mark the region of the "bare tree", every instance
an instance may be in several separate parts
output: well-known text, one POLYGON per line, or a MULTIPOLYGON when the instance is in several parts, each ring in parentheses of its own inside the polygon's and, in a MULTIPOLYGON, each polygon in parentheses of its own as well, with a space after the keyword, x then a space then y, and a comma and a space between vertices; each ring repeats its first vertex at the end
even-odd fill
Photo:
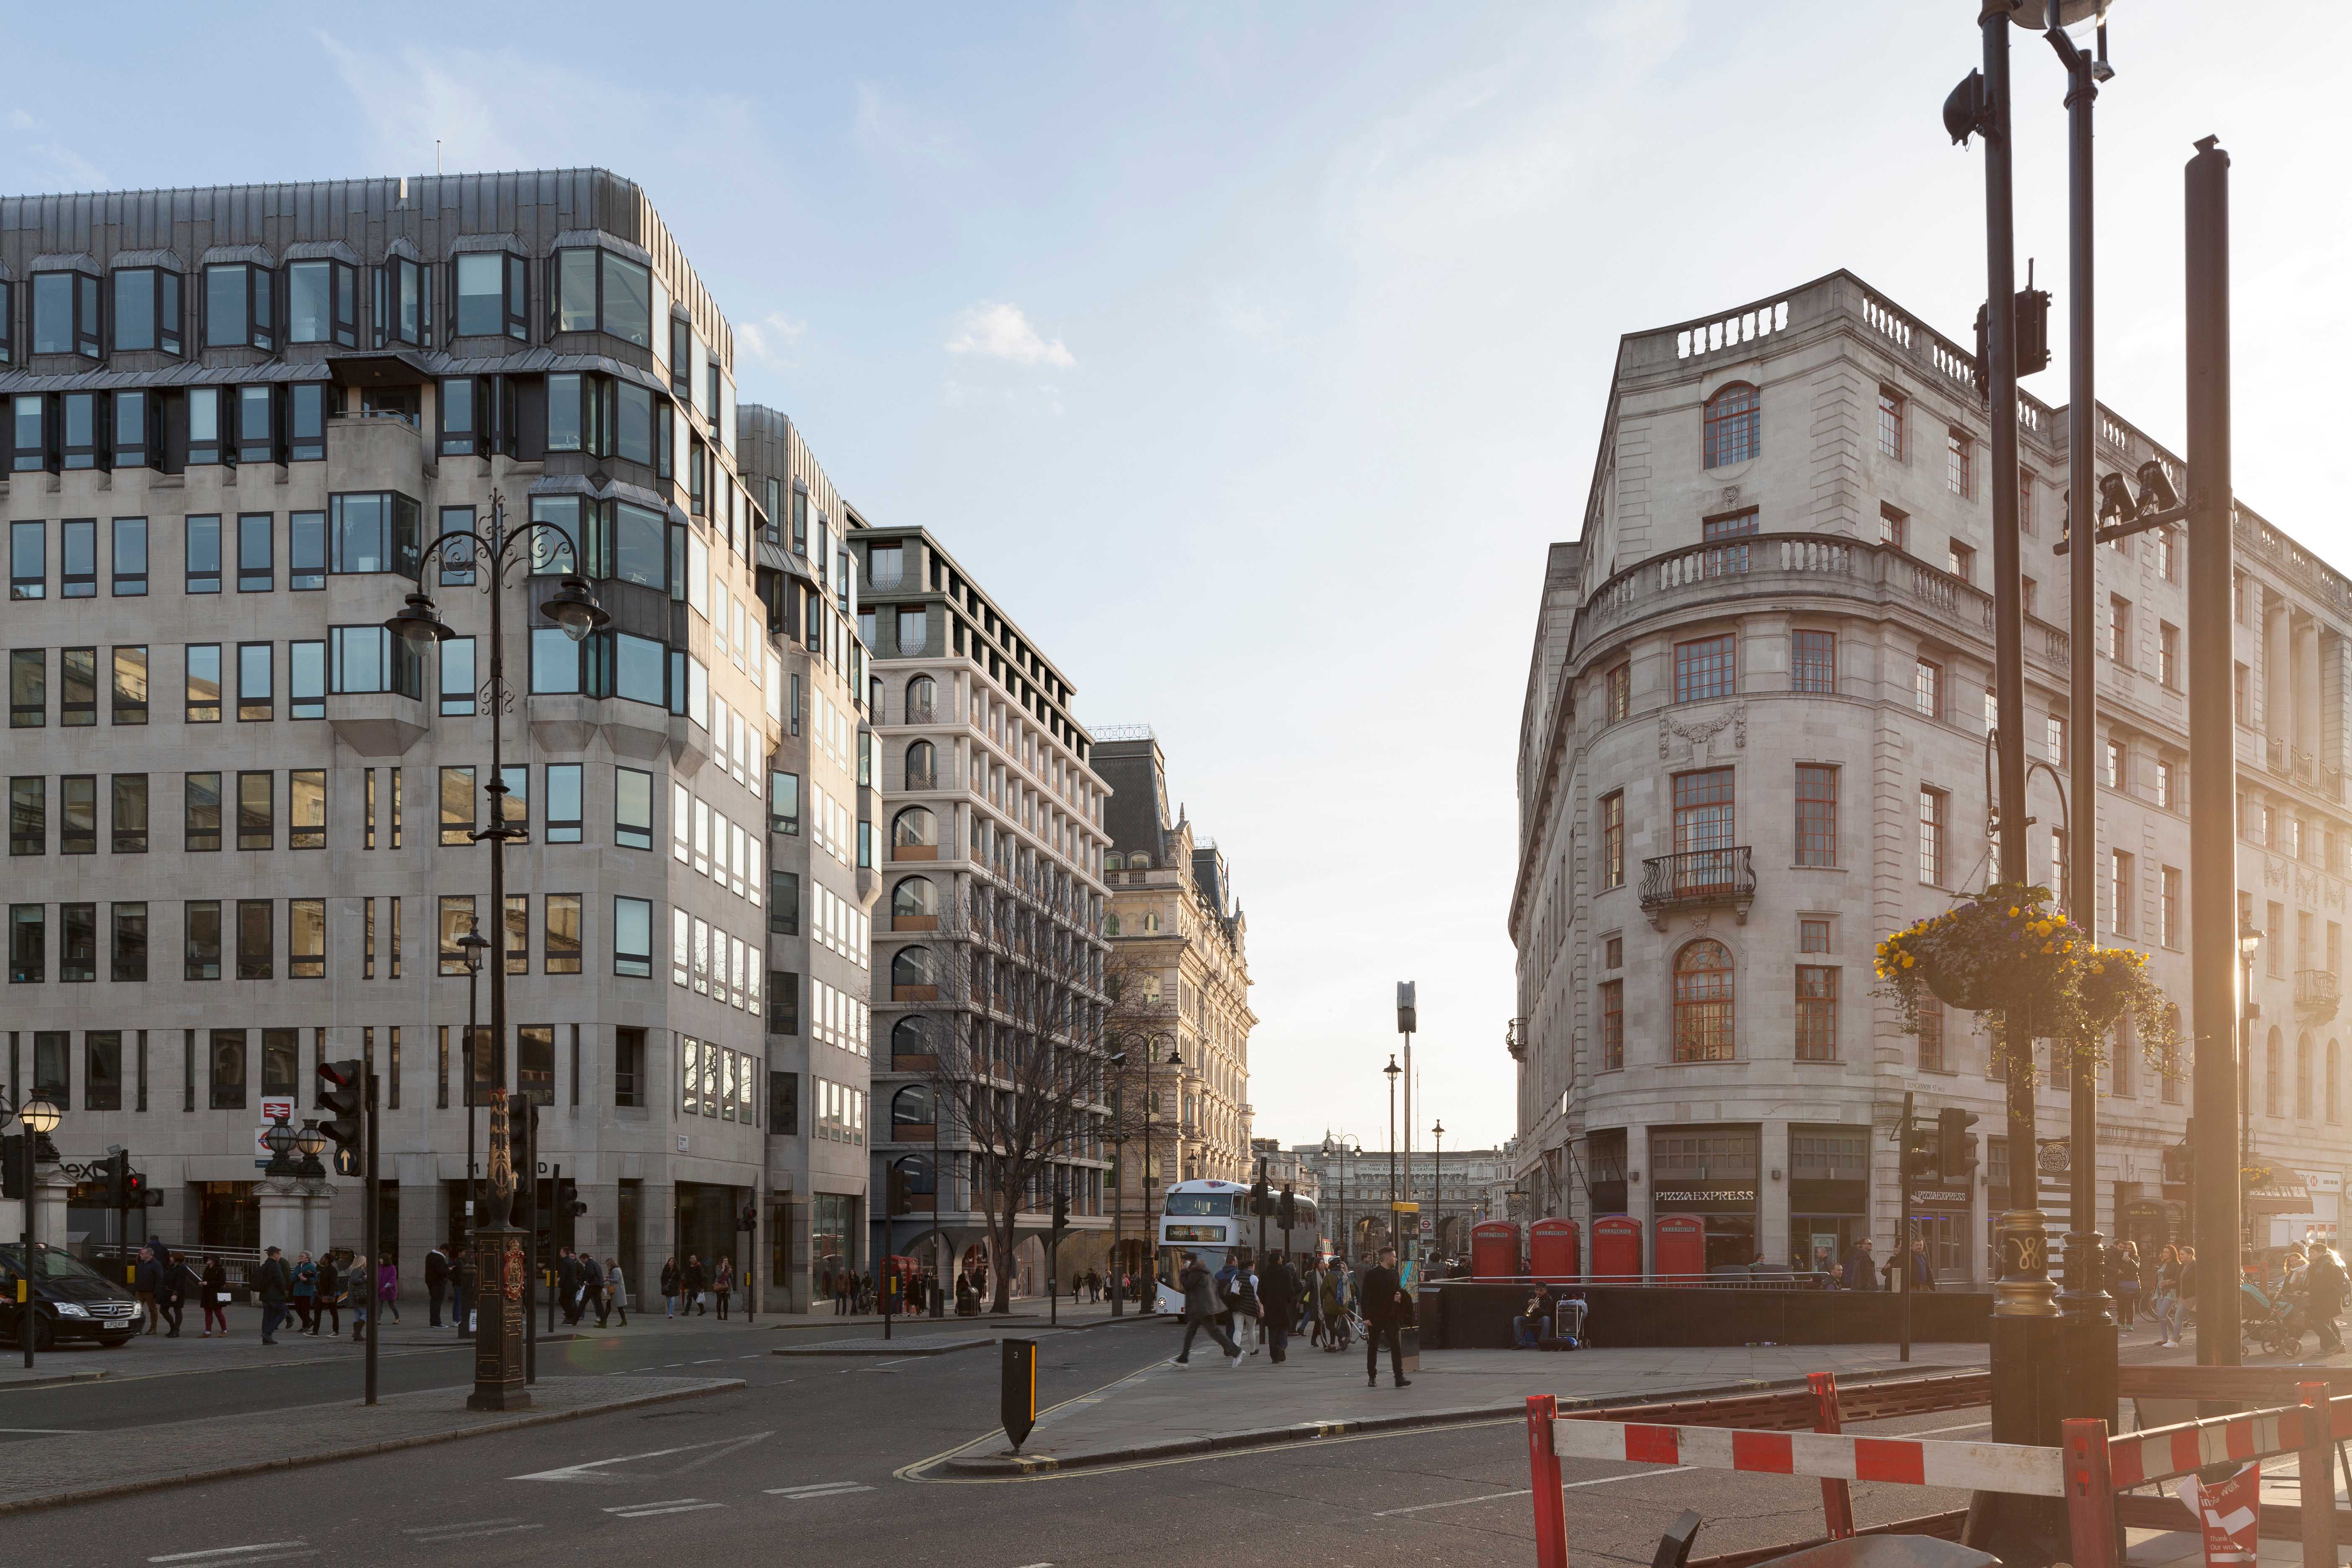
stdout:
POLYGON ((972 1205, 987 1215, 992 1267, 992 1310, 1003 1311, 1009 1304, 1011 1264, 1020 1215, 1050 1210, 1062 1161, 1085 1154, 1106 1126, 1106 971, 1100 917, 1083 884, 1056 868, 1023 869, 976 874, 961 900, 941 910, 939 940, 929 956, 940 1006, 936 1065, 929 1079, 940 1126, 960 1135, 971 1167, 972 1205))

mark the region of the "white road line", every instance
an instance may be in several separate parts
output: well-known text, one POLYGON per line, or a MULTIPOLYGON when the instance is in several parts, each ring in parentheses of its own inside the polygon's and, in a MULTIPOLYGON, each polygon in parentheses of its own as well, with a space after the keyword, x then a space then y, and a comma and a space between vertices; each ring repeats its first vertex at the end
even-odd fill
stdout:
MULTIPOLYGON (((1384 1510, 1375 1513, 1374 1517, 1407 1514, 1531 1495, 1531 1488, 1384 1510)), ((1671 1467, 1652 1468, 1622 1475, 1564 1483, 1563 1490, 1649 1477, 1687 1472, 1701 1467, 1671 1467)))
POLYGON ((536 1531, 546 1527, 542 1523, 524 1522, 480 1529, 455 1531, 438 1534, 419 1536, 415 1538, 420 1544, 431 1544, 467 1539, 536 1531))
POLYGON ((0 1434, 19 1435, 90 1435, 88 1429, 55 1429, 0 1427, 0 1434))
POLYGON ((636 1510, 629 1511, 613 1510, 621 1518, 636 1519, 727 1507, 719 1502, 688 1501, 677 1505, 636 1510))
POLYGON ((489 1525, 500 1525, 515 1522, 513 1516, 470 1521, 450 1521, 402 1529, 402 1533, 410 1535, 436 1534, 450 1531, 471 1529, 489 1525))
POLYGON ((292 1540, 195 1551, 150 1557, 145 1560, 152 1564, 200 1561, 308 1545, 306 1539, 292 1540))
POLYGON ((766 1495, 784 1496, 798 1500, 862 1491, 869 1491, 875 1489, 871 1486, 852 1481, 837 1481, 791 1488, 766 1489, 766 1495))
POLYGON ((1909 1431, 1892 1435, 1908 1438, 1932 1435, 1963 1431, 1988 1429, 1990 1424, 1988 1420, 1965 1424, 1909 1431))

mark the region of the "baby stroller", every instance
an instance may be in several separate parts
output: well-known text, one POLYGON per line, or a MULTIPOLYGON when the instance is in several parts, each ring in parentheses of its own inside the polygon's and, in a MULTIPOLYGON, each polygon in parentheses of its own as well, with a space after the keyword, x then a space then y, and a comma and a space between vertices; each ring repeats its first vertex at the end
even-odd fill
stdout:
POLYGON ((2242 1281, 2241 1328, 2247 1352, 2258 1347, 2273 1356, 2285 1356, 2299 1351, 2305 1326, 2299 1321, 2295 1306, 2283 1296, 2273 1298, 2251 1281, 2242 1281))

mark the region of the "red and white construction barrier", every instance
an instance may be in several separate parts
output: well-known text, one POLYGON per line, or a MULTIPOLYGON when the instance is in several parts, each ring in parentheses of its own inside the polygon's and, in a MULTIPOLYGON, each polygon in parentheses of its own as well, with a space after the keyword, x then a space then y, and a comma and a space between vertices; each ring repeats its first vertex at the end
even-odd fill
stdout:
MULTIPOLYGON (((2115 1487, 2121 1490, 2177 1477, 2219 1463, 2239 1463, 2309 1447, 2319 1433, 2305 1434, 2305 1422, 2318 1423, 2311 1406, 2289 1406, 2170 1426, 2110 1438, 2107 1458, 2115 1487)), ((2352 1395, 2328 1400, 2325 1439, 2352 1438, 2352 1395)))
POLYGON ((1553 1451, 1559 1457, 1902 1484, 2056 1497, 2064 1495, 2059 1449, 2003 1444, 1603 1422, 1566 1419, 1553 1422, 1553 1451))

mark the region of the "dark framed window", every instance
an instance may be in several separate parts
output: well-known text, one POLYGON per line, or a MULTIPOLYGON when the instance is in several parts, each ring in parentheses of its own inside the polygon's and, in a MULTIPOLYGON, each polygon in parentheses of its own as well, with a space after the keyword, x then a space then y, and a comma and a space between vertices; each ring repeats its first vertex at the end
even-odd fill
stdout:
POLYGON ((205 343, 207 348, 245 347, 270 350, 277 344, 274 314, 274 275, 270 269, 252 263, 211 264, 205 268, 205 343))
POLYGON ((477 823, 476 809, 475 768, 470 765, 440 767, 439 772, 439 842, 445 846, 464 846, 472 843, 477 823))
POLYGON ((329 498, 329 571, 340 574, 393 572, 413 578, 418 574, 421 547, 419 502, 399 492, 337 494, 329 498))
POLYGON ((443 716, 471 716, 477 712, 475 638, 464 637, 446 639, 439 644, 440 671, 438 710, 443 716))
POLYGON ((184 653, 185 694, 184 721, 190 723, 219 722, 222 715, 223 670, 221 645, 186 645, 184 653))
POLYGON ((521 1026, 516 1029, 517 1088, 520 1096, 534 1103, 551 1107, 555 1099, 554 1032, 553 1026, 521 1026))
POLYGON ((1833 694, 1835 689, 1835 637, 1832 632, 1799 629, 1791 633, 1791 689, 1800 693, 1833 694))
POLYGON ((286 389, 285 421, 286 458, 289 461, 322 461, 326 456, 325 429, 329 410, 328 388, 322 382, 294 383, 286 389))
POLYGON ((799 835, 801 823, 800 774, 772 771, 770 774, 769 808, 771 834, 795 836, 799 835))
POLYGON ((551 322, 553 331, 602 331, 648 349, 652 342, 652 280, 649 267, 616 253, 588 247, 559 249, 550 261, 551 322))
POLYGON ((614 973, 625 977, 650 977, 652 971, 652 908, 649 900, 616 896, 614 902, 614 973))
POLYGON ((10 651, 10 728, 39 728, 47 726, 47 649, 15 649, 10 651))
POLYGON ((614 381, 604 376, 570 373, 548 375, 546 383, 546 450, 552 452, 581 452, 598 457, 611 456, 616 402, 614 381))
POLYGON ((439 430, 439 451, 442 456, 469 456, 484 449, 478 413, 482 383, 472 377, 450 377, 439 381, 436 402, 439 430))
POLYGON ((289 978, 323 978, 326 973, 326 934, 325 900, 321 899, 294 899, 289 900, 289 978))
POLYGON ((214 1029, 209 1031, 208 1050, 209 1074, 209 1106, 213 1109, 244 1110, 247 1102, 247 1031, 240 1029, 214 1029))
POLYGON ((1834 866, 1838 864, 1837 826, 1839 769, 1833 765, 1797 764, 1795 783, 1795 864, 1801 866, 1834 866))
POLYGON ((544 973, 551 974, 577 974, 582 973, 582 931, 583 900, 581 894, 548 894, 544 901, 544 973))
POLYGON ((100 279, 76 271, 39 272, 32 276, 32 351, 34 354, 75 354, 92 359, 100 358, 100 279))
POLYGON ((1760 453, 1760 404, 1757 388, 1746 383, 1733 383, 1718 390, 1705 405, 1703 416, 1703 466, 1710 469, 1748 461, 1760 453))
POLYGON ((325 587, 327 570, 325 513, 312 510, 289 513, 289 591, 320 591, 325 587))
POLYGON ((509 894, 505 901, 505 957, 508 974, 528 974, 530 967, 530 900, 528 895, 509 894))
POLYGON ((646 1032, 643 1028, 622 1026, 614 1030, 614 1101, 615 1107, 638 1107, 644 1105, 646 1032))
POLYGON ((9 977, 11 984, 42 984, 47 978, 46 952, 47 945, 46 904, 12 904, 9 908, 9 977))
POLYGON ((59 779, 60 828, 60 853, 66 856, 96 854, 98 835, 97 781, 95 775, 64 775, 59 779))
POLYGON ((116 983, 144 983, 148 977, 148 905, 142 901, 112 904, 110 978, 116 983))
POLYGON ((110 779, 110 841, 113 853, 145 853, 149 850, 150 825, 149 777, 144 773, 116 773, 110 779))
POLYGON ((112 325, 113 346, 117 352, 158 352, 177 355, 183 353, 181 274, 159 268, 117 268, 112 275, 114 309, 112 325))
POLYGON ((551 843, 581 843, 583 836, 583 763, 548 764, 545 770, 545 796, 543 809, 545 841, 551 843))
POLYGON ((112 466, 118 469, 152 467, 160 450, 154 421, 155 395, 150 391, 139 389, 115 390, 110 398, 112 466))
POLYGON ((234 437, 235 407, 232 389, 211 386, 191 387, 185 395, 187 430, 186 463, 190 466, 215 466, 230 460, 235 452, 234 437))
POLYGON ((32 1075, 34 1094, 50 1100, 61 1110, 71 1110, 69 1048, 70 1036, 67 1031, 36 1031, 32 1040, 32 1075))
POLYGON ((275 586, 274 552, 274 513, 240 513, 236 520, 237 589, 239 593, 273 591, 275 586))
POLYGON ((801 921, 800 879, 797 874, 780 869, 771 862, 768 881, 768 929, 772 933, 799 935, 801 921))
POLYGON ((51 437, 54 422, 49 408, 49 399, 42 394, 16 394, 9 399, 10 414, 11 469, 17 472, 37 471, 56 467, 51 437))
POLYGON ((1623 981, 1612 980, 1600 984, 1600 1071, 1621 1070, 1624 1064, 1623 1006, 1623 981))
POLYGON ((184 775, 184 849, 190 852, 218 851, 222 846, 223 775, 219 772, 190 773, 184 775))
POLYGON ((402 638, 395 637, 381 625, 331 626, 326 647, 331 655, 331 689, 338 693, 389 692, 422 700, 423 653, 402 638))
POLYGON ((111 519, 111 592, 114 596, 146 596, 149 584, 148 520, 142 516, 111 519))
POLYGON ((328 258, 289 262, 287 267, 287 339, 291 343, 333 343, 345 347, 357 347, 356 311, 357 269, 348 263, 328 258))
POLYGON ((47 524, 45 521, 13 521, 9 530, 10 555, 10 598, 14 600, 39 600, 47 597, 47 524))
POLYGON ((326 848, 327 838, 327 789, 325 770, 295 769, 289 772, 289 848, 297 850, 326 848))
POLYGON ((438 971, 443 975, 465 976, 469 973, 466 962, 466 950, 459 945, 459 940, 476 929, 476 902, 473 895, 441 895, 438 901, 438 971))
POLYGON ((509 764, 500 770, 499 778, 504 789, 499 812, 501 823, 518 835, 509 843, 528 842, 530 829, 530 771, 527 764, 509 764))
POLYGON ((518 341, 528 341, 527 288, 528 266, 524 258, 501 252, 474 252, 458 255, 452 263, 455 334, 459 337, 504 335, 518 341))
POLYGON ((236 978, 243 980, 268 980, 275 977, 275 935, 274 900, 238 900, 236 906, 236 978))
POLYGON ((1675 701, 1679 702, 1717 699, 1733 695, 1736 689, 1735 634, 1726 633, 1675 646, 1675 701))
POLYGON ((97 979, 98 948, 96 903, 66 903, 59 906, 61 935, 59 979, 60 983, 94 983, 97 979))
POLYGON ((67 470, 85 470, 110 468, 106 442, 108 435, 108 395, 107 392, 68 392, 59 398, 61 467, 67 470))
POLYGON ((1599 804, 1600 827, 1600 866, 1601 886, 1604 890, 1623 887, 1625 880, 1625 828, 1623 791, 1619 790, 1603 796, 1599 804))
POLYGON ((68 647, 60 650, 60 727, 93 727, 97 721, 98 664, 96 647, 68 647))
POLYGON ((237 650, 237 717, 240 721, 268 721, 274 718, 273 646, 268 642, 238 644, 237 650))
POLYGON ((276 386, 268 384, 241 386, 236 390, 236 447, 237 461, 243 464, 279 462, 279 399, 276 386))
POLYGON ((222 554, 221 520, 218 515, 194 514, 184 518, 184 553, 186 594, 219 594, 221 585, 222 554))
POLYGON ((274 773, 268 771, 249 771, 237 773, 236 832, 238 850, 267 850, 274 848, 274 773))
POLYGON ((431 269, 415 259, 394 256, 373 270, 373 345, 380 348, 394 342, 428 347, 432 340, 431 269))
POLYGON ((190 981, 219 980, 222 976, 222 906, 219 900, 195 900, 184 903, 184 979, 190 981))
POLYGON ((1837 1059, 1837 1011, 1840 971, 1834 966, 1798 965, 1795 971, 1795 1008, 1794 1053, 1796 1060, 1830 1062, 1837 1059))
POLYGON ((615 771, 614 842, 617 847, 644 850, 653 848, 653 778, 649 772, 618 766, 615 771))

